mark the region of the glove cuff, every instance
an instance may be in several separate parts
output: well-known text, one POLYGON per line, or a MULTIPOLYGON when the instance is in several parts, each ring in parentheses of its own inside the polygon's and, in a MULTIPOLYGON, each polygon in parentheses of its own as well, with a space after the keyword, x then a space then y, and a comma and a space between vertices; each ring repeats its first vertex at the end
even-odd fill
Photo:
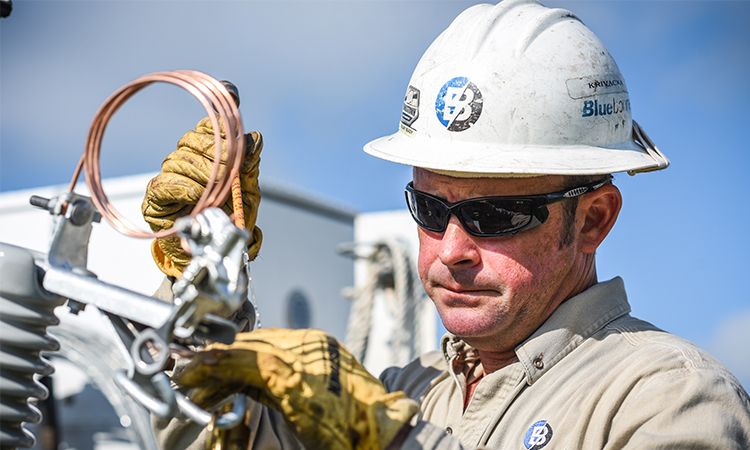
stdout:
POLYGON ((178 268, 172 260, 165 254, 158 241, 159 240, 153 240, 151 246, 151 250, 152 256, 157 266, 164 274, 178 278, 182 276, 182 268, 178 268))

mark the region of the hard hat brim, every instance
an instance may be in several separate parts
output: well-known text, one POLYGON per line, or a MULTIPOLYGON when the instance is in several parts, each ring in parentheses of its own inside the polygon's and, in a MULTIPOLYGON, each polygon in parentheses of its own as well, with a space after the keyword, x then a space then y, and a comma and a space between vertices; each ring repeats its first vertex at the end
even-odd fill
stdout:
POLYGON ((622 143, 615 147, 569 145, 539 146, 529 145, 488 145, 477 142, 470 143, 434 142, 420 143, 418 139, 407 136, 400 132, 368 142, 363 149, 370 155, 393 162, 451 174, 457 177, 504 177, 546 175, 585 175, 606 174, 622 172, 644 172, 659 168, 659 163, 646 150, 633 140, 622 143))

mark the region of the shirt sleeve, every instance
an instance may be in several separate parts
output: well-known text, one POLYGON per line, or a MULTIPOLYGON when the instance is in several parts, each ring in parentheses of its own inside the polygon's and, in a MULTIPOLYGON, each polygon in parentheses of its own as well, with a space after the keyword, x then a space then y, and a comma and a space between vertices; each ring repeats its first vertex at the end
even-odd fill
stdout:
POLYGON ((642 380, 635 386, 613 418, 608 448, 636 449, 677 448, 740 449, 750 448, 750 399, 740 384, 731 374, 714 369, 687 367, 683 370, 665 372, 642 380))

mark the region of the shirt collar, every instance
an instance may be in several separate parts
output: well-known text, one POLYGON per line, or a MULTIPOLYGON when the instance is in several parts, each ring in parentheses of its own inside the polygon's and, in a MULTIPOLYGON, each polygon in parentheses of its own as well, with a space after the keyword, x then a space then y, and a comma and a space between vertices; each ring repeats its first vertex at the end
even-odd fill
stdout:
POLYGON ((623 281, 619 276, 611 280, 597 284, 562 303, 544 323, 528 338, 516 348, 516 353, 525 370, 528 384, 532 384, 541 376, 558 362, 578 347, 581 343, 613 320, 630 312, 623 281))

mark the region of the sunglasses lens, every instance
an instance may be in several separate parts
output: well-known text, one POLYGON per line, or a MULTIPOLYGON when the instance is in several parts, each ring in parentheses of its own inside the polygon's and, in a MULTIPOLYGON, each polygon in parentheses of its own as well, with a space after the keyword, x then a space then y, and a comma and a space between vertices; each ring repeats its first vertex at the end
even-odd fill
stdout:
MULTIPOLYGON (((533 209, 531 200, 515 199, 486 198, 463 202, 452 209, 469 233, 480 236, 500 236, 512 233, 524 228, 532 221, 533 209)), ((413 217, 420 227, 432 231, 441 232, 445 230, 451 210, 442 202, 438 199, 417 191, 407 190, 406 195, 408 206, 413 217)))
POLYGON ((418 192, 407 192, 407 202, 411 213, 416 222, 422 227, 429 230, 443 232, 447 223, 448 210, 445 205, 433 198, 418 192))
POLYGON ((487 199, 468 202, 460 206, 457 214, 461 222, 474 234, 488 236, 494 235, 498 236, 508 234, 521 229, 530 223, 532 216, 532 203, 527 200, 511 200, 487 199))

